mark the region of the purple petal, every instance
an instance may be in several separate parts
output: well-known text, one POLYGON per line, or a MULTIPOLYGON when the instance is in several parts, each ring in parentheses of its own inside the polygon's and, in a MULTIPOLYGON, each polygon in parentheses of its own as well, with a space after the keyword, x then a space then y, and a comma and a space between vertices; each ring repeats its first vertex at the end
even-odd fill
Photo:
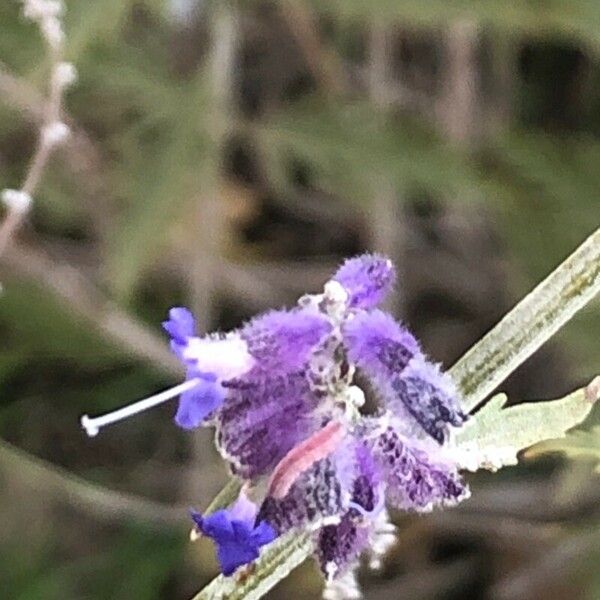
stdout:
POLYGON ((181 394, 175 420, 177 424, 184 429, 192 429, 197 427, 223 403, 225 396, 224 390, 218 382, 208 379, 200 379, 198 385, 190 390, 181 394))
POLYGON ((374 388, 390 410, 402 420, 414 419, 424 431, 441 444, 447 437, 448 425, 459 426, 467 419, 460 409, 457 393, 449 376, 442 374, 439 367, 429 362, 422 353, 415 338, 389 315, 381 311, 359 314, 345 324, 343 334, 348 356, 370 379, 374 388))
POLYGON ((368 313, 364 312, 356 315, 343 326, 344 341, 348 354, 349 359, 366 372, 369 376, 386 381, 393 374, 399 374, 406 366, 413 356, 420 353, 419 344, 412 334, 404 327, 394 320, 392 316, 380 310, 375 310, 368 313))
POLYGON ((249 322, 242 330, 241 335, 247 342, 250 354, 256 359, 262 369, 267 370, 276 370, 284 372, 294 371, 303 367, 309 358, 313 349, 332 328, 331 324, 323 315, 301 310, 285 311, 274 311, 258 317, 249 322))
POLYGON ((359 443, 356 448, 355 454, 356 460, 356 475, 352 485, 352 494, 351 499, 353 503, 358 505, 363 508, 366 512, 372 512, 376 510, 380 504, 379 492, 382 476, 380 467, 377 463, 370 450, 365 444, 359 443))
POLYGON ((359 556, 366 548, 369 542, 369 527, 353 518, 349 512, 343 516, 338 524, 325 526, 318 531, 316 543, 316 553, 318 562, 323 573, 327 578, 337 577, 341 575, 350 567, 354 566, 359 556))
POLYGON ((246 479, 269 473, 276 464, 295 446, 313 432, 320 424, 313 412, 320 401, 311 391, 307 381, 301 373, 294 374, 257 377, 251 380, 232 381, 224 383, 228 390, 228 398, 217 416, 217 443, 221 452, 232 464, 232 470, 246 479))
POLYGON ((259 550, 257 546, 251 542, 245 540, 241 542, 236 539, 231 541, 223 541, 217 544, 217 556, 223 575, 228 576, 232 575, 238 567, 251 563, 259 557, 259 550))
POLYGON ((229 509, 229 513, 232 519, 249 523, 254 523, 258 509, 255 503, 250 500, 244 491, 242 491, 237 500, 229 509))
POLYGON ((200 531, 206 536, 215 539, 224 539, 233 538, 234 534, 230 516, 226 509, 221 509, 205 517, 196 511, 192 511, 192 518, 200 531))
POLYGON ((332 278, 343 286, 349 294, 349 307, 368 309, 376 306, 383 301, 394 285, 395 279, 395 270, 391 261, 384 256, 365 254, 345 261, 332 278))
POLYGON ((195 320, 193 315, 189 309, 182 307, 174 307, 169 310, 168 319, 162 323, 163 327, 171 337, 173 341, 179 344, 185 344, 188 338, 195 335, 195 320))
POLYGON ((457 427, 462 425, 467 420, 467 416, 461 410, 458 399, 458 394, 449 376, 441 372, 438 366, 426 361, 423 356, 415 356, 410 362, 407 367, 399 377, 394 377, 391 383, 393 394, 388 402, 388 407, 399 416, 405 411, 415 418, 425 431, 441 445, 446 439, 449 425, 457 427))
POLYGON ((262 546, 267 544, 273 541, 277 536, 277 534, 271 525, 270 525, 265 521, 261 521, 254 529, 251 535, 253 542, 258 546, 262 546))
POLYGON ((217 548, 217 556, 224 575, 230 575, 239 567, 255 560, 259 555, 259 548, 275 539, 277 534, 271 526, 263 522, 254 527, 254 516, 257 510, 255 505, 250 511, 247 504, 253 504, 242 494, 232 509, 221 509, 210 515, 204 516, 192 510, 192 518, 200 532, 213 540, 217 548))
POLYGON ((468 496, 468 489, 459 475, 455 466, 436 459, 427 451, 412 444, 390 426, 374 440, 372 449, 373 455, 380 465, 385 475, 388 501, 398 508, 406 510, 427 511, 435 506, 454 505, 468 496))

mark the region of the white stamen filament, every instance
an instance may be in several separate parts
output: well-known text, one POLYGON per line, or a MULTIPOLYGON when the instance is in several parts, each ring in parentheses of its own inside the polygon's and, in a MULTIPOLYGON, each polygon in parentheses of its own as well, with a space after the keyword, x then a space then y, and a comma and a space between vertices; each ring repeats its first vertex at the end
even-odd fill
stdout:
POLYGON ((81 425, 85 429, 88 436, 93 437, 97 435, 101 427, 114 423, 144 411, 167 401, 195 387, 201 379, 195 378, 147 398, 140 400, 122 408, 98 417, 91 418, 87 415, 81 416, 81 425))

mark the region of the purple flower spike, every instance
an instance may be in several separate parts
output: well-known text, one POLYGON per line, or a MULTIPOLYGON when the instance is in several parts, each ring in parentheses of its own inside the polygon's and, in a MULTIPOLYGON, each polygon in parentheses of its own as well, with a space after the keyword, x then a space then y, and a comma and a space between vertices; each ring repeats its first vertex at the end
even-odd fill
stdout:
POLYGON ((309 358, 314 348, 327 333, 331 332, 332 326, 323 315, 301 310, 285 311, 281 310, 267 313, 252 320, 242 329, 241 336, 247 343, 250 353, 262 369, 278 370, 284 372, 294 371, 303 367, 309 358))
MULTIPOLYGON (((221 406, 225 398, 225 391, 219 383, 212 377, 209 376, 204 378, 199 378, 198 384, 190 390, 181 394, 175 420, 178 425, 184 429, 192 429, 198 427, 210 415, 221 406)), ((188 377, 189 380, 194 377, 188 377)))
POLYGON ((217 555, 223 575, 229 576, 239 567, 255 560, 259 555, 259 548, 274 540, 278 535, 268 523, 262 521, 256 525, 254 524, 257 508, 243 493, 231 509, 223 509, 205 517, 195 511, 191 511, 192 518, 199 532, 213 540, 217 548, 217 555))
POLYGON ((393 264, 388 258, 378 255, 365 254, 345 261, 335 274, 332 279, 342 285, 349 295, 348 306, 352 308, 370 309, 382 302, 393 287, 395 280, 395 270, 393 264))

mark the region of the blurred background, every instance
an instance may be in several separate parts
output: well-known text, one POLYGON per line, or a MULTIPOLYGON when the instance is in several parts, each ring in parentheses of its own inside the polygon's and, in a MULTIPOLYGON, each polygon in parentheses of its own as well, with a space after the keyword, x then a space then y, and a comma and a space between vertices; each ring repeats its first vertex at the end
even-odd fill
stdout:
MULTIPOLYGON (((12 600, 187 600, 215 575, 217 567, 209 543, 189 544, 187 506, 204 507, 228 478, 207 430, 187 434, 172 423, 173 403, 88 438, 79 429, 79 415, 109 410, 177 382, 181 374, 159 325, 171 305, 192 306, 203 330, 234 327, 259 310, 293 303, 299 294, 317 291, 342 258, 370 249, 390 255, 398 266, 400 283, 389 307, 413 329, 430 355, 449 366, 600 223, 600 3, 590 0, 443 0, 320 0, 212 2, 205 0, 66 0, 67 58, 75 63, 81 76, 66 98, 65 117, 74 133, 49 164, 31 214, 0 262, 3 291, 0 301, 0 596, 12 600)), ((599 600, 600 596, 600 482, 592 464, 550 456, 526 461, 497 475, 471 476, 474 497, 456 510, 419 517, 396 515, 401 536, 379 576, 360 572, 367 599, 599 600)), ((0 4, 0 187, 18 187, 34 149, 48 73, 47 60, 38 30, 20 16, 20 2, 3 0, 0 4)), ((557 398, 590 381, 600 365, 600 313, 597 302, 573 321, 502 386, 513 402, 557 398)), ((269 598, 320 598, 320 583, 309 563, 272 591, 269 598)))

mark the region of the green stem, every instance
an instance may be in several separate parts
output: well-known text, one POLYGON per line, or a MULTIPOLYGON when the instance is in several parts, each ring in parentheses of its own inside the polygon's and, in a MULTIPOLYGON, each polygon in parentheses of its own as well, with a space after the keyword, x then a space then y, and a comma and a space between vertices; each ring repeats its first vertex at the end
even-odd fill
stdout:
POLYGON ((462 393, 465 408, 468 412, 475 407, 581 309, 600 292, 600 229, 598 229, 529 294, 510 311, 503 319, 476 344, 451 368, 450 372, 462 393))

